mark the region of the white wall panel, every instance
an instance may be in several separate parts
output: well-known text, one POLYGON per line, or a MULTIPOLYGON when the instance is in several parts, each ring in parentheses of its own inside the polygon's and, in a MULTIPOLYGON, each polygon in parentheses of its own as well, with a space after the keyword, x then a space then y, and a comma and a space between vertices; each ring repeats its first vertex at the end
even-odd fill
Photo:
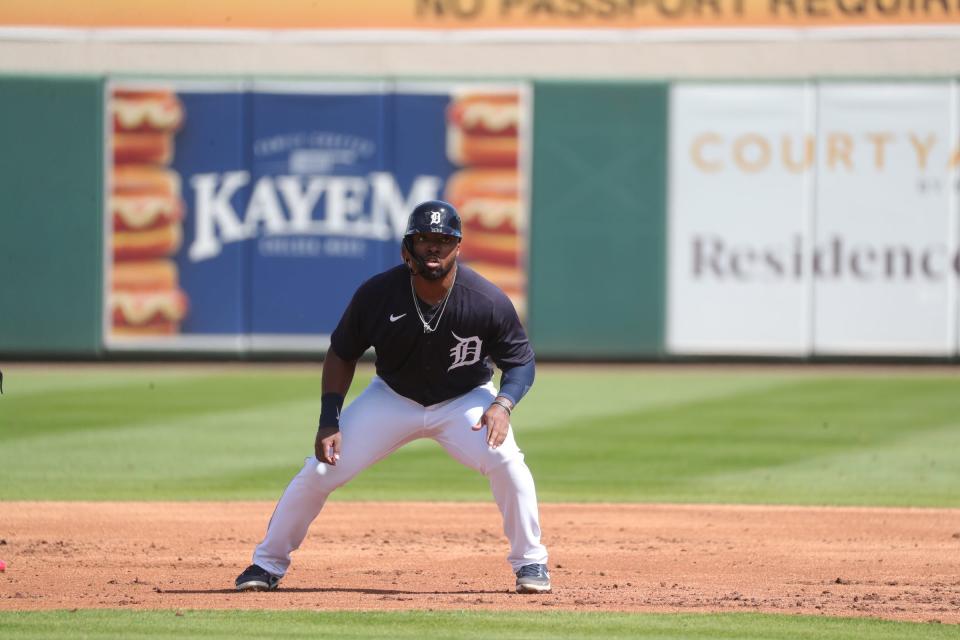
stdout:
POLYGON ((668 321, 668 350, 677 354, 723 353, 800 355, 809 352, 809 273, 803 261, 810 230, 810 200, 813 165, 812 94, 809 84, 687 84, 675 86, 671 96, 668 321))
POLYGON ((950 204, 953 185, 950 177, 957 141, 951 135, 951 87, 947 81, 923 83, 823 83, 818 90, 817 172, 814 319, 815 353, 826 354, 911 355, 949 355, 953 352, 952 307, 949 289, 956 286, 956 257, 951 236, 950 204))

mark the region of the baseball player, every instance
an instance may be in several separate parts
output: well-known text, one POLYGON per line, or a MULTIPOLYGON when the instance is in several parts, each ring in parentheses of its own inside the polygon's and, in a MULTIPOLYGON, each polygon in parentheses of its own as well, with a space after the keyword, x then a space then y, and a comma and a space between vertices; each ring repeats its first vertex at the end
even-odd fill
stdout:
POLYGON ((433 200, 416 205, 409 218, 401 249, 404 263, 370 278, 358 288, 331 337, 331 344, 323 363, 321 411, 314 452, 283 493, 270 520, 264 540, 254 549, 253 562, 235 581, 240 592, 275 589, 291 563, 290 553, 298 548, 331 492, 371 465, 414 439, 432 438, 457 460, 488 477, 511 547, 508 559, 516 576, 517 593, 543 593, 551 591, 546 549, 541 543, 535 484, 510 428, 510 413, 534 382, 535 358, 513 305, 501 290, 471 269, 457 263, 462 236, 460 216, 449 203, 433 200), (376 375, 359 397, 340 413, 360 356, 372 345, 376 351, 376 375), (493 362, 503 371, 499 392, 492 385, 493 362))

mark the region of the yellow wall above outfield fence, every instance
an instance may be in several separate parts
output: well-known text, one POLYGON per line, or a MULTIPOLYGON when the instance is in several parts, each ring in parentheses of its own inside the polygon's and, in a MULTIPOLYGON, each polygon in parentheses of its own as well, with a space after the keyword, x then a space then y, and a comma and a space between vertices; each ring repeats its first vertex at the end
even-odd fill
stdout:
POLYGON ((941 0, 919 0, 904 3, 897 0, 650 0, 642 3, 632 0, 399 0, 276 0, 267 4, 259 0, 207 0, 203 2, 160 0, 95 0, 79 3, 72 0, 48 0, 31 4, 5 0, 0 3, 0 25, 99 28, 127 28, 321 30, 518 30, 535 31, 551 29, 620 30, 694 27, 714 29, 756 27, 797 28, 862 27, 920 25, 955 25, 960 23, 960 6, 941 0))

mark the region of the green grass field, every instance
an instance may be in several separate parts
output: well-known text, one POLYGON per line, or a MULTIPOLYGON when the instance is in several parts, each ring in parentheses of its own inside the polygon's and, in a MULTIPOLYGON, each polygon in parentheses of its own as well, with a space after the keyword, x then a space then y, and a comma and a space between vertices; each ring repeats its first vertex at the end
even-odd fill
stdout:
MULTIPOLYGON (((542 367, 534 389, 514 413, 514 426, 545 501, 762 503, 766 504, 960 507, 960 378, 930 370, 835 372, 819 370, 700 368, 542 367)), ((7 365, 0 402, 0 500, 196 500, 275 499, 311 451, 319 401, 319 370, 297 367, 48 368, 7 365)), ((956 626, 770 615, 632 615, 628 614, 403 612, 399 613, 222 612, 53 611, 0 613, 0 637, 33 638, 299 637, 468 638, 957 638, 956 626)), ((486 480, 455 464, 434 442, 415 442, 366 472, 333 497, 354 500, 490 500, 486 480)), ((369 380, 369 368, 358 373, 355 393, 369 380)))
MULTIPOLYGON (((960 378, 930 374, 815 375, 778 369, 760 371, 541 367, 534 390, 516 410, 513 422, 544 501, 644 501, 960 507, 960 378)), ((88 369, 54 372, 6 367, 6 394, 0 397, 0 499, 133 500, 274 499, 311 452, 319 403, 319 372, 303 368, 234 368, 223 374, 165 367, 154 370, 88 369)), ((488 500, 486 481, 452 461, 433 441, 418 441, 362 474, 334 497, 355 500, 488 500)), ((353 390, 362 389, 371 372, 360 372, 353 390)))
POLYGON ((958 637, 953 625, 905 623, 878 620, 748 614, 702 615, 636 615, 613 613, 406 612, 273 612, 227 611, 145 612, 88 610, 21 613, 0 615, 0 636, 20 640, 43 640, 49 638, 112 640, 203 638, 211 640, 316 638, 410 640, 434 639, 515 640, 574 638, 611 640, 640 638, 662 640, 856 640, 867 637, 871 640, 935 640, 958 637))

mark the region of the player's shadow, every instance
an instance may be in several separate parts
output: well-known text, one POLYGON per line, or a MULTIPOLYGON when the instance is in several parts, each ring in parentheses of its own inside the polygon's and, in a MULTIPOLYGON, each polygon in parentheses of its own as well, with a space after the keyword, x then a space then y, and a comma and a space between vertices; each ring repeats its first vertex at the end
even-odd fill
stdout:
MULTIPOLYGON (((370 595, 478 595, 507 594, 514 593, 510 590, 505 589, 497 590, 484 590, 474 589, 470 590, 442 591, 438 590, 422 591, 390 589, 356 588, 330 587, 318 587, 314 588, 280 588, 275 593, 358 593, 370 595)), ((224 588, 226 589, 164 589, 157 592, 161 594, 241 594, 235 589, 224 588)))

